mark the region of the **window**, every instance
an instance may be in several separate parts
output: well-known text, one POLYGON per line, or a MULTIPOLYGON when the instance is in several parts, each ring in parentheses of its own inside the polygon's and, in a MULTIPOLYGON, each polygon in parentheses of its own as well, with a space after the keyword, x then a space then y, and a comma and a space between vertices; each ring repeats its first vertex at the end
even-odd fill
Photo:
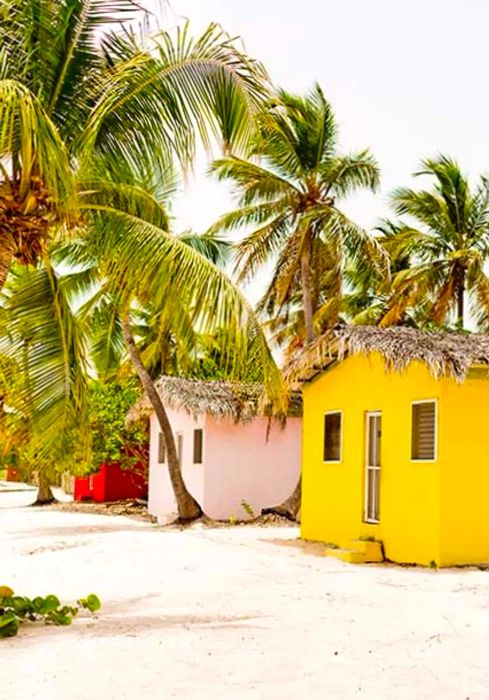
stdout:
POLYGON ((411 459, 421 461, 432 461, 436 459, 436 401, 424 401, 412 403, 412 436, 411 459))
POLYGON ((182 467, 183 459, 183 433, 180 432, 176 434, 176 444, 178 463, 179 461, 180 468, 182 467))
POLYGON ((194 429, 193 454, 193 464, 201 464, 203 455, 203 429, 194 429))
POLYGON ((342 427, 342 416, 341 412, 331 412, 324 415, 324 454, 323 459, 327 462, 341 462, 341 449, 342 427))
POLYGON ((166 450, 164 438, 163 433, 159 432, 158 443, 158 461, 160 464, 165 462, 166 458, 166 450))

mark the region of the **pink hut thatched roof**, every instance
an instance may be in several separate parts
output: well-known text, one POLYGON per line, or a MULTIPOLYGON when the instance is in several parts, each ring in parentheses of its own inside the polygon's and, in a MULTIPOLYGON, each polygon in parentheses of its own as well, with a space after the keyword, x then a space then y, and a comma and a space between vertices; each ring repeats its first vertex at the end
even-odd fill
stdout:
MULTIPOLYGON (((194 416, 207 414, 221 418, 230 418, 236 422, 246 422, 258 415, 268 415, 266 408, 262 407, 263 387, 260 383, 235 382, 225 381, 195 380, 169 376, 163 376, 155 383, 164 404, 176 410, 183 410, 194 416)), ((152 407, 147 397, 143 397, 131 410, 128 416, 129 421, 134 421, 152 412, 152 407)), ((289 415, 301 415, 302 409, 302 401, 299 392, 292 392, 289 398, 289 415)))

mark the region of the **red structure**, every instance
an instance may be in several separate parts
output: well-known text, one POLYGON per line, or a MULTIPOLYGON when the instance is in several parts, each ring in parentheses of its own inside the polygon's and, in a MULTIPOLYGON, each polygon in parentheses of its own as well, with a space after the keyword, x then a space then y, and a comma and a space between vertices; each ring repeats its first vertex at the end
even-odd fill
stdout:
POLYGON ((11 482, 15 482, 19 481, 20 477, 19 470, 14 467, 10 466, 7 467, 6 476, 6 480, 11 482))
POLYGON ((98 502, 104 502, 122 500, 134 498, 147 498, 148 490, 147 471, 145 465, 138 465, 132 469, 122 469, 118 463, 112 464, 102 464, 98 473, 85 477, 77 477, 74 481, 74 501, 91 500, 98 502))

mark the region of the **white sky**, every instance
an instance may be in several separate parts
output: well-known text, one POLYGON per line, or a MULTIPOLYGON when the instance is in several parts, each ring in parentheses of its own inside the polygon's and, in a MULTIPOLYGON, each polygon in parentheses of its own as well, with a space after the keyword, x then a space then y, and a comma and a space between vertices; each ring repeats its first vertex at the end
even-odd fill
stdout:
MULTIPOLYGON (((274 82, 290 90, 303 92, 317 79, 333 106, 339 122, 342 149, 351 151, 368 145, 380 162, 382 173, 382 189, 378 195, 360 194, 343 205, 346 212, 364 227, 372 227, 380 216, 388 215, 387 195, 394 187, 411 184, 410 174, 416 169, 420 159, 442 151, 458 159, 465 170, 474 176, 489 168, 489 93, 487 87, 489 0, 317 0, 170 0, 171 9, 167 11, 166 23, 169 27, 183 17, 190 17, 193 33, 200 32, 210 21, 218 21, 229 33, 242 37, 248 54, 264 62, 274 82)), ((230 209, 232 204, 227 186, 212 184, 201 176, 176 206, 178 231, 189 226, 201 232, 220 214, 230 209)))

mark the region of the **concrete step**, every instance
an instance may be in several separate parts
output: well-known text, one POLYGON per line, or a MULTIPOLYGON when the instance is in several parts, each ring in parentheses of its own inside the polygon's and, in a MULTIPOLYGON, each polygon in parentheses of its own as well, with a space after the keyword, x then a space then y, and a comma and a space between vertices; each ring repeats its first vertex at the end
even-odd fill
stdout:
POLYGON ((332 557, 350 563, 365 563, 365 556, 362 552, 356 551, 350 549, 338 548, 326 548, 325 553, 324 551, 325 556, 332 557))
POLYGON ((329 547, 325 549, 325 556, 331 556, 350 563, 371 563, 383 561, 382 543, 378 541, 364 540, 352 540, 346 543, 341 543, 341 546, 337 548, 329 547))

